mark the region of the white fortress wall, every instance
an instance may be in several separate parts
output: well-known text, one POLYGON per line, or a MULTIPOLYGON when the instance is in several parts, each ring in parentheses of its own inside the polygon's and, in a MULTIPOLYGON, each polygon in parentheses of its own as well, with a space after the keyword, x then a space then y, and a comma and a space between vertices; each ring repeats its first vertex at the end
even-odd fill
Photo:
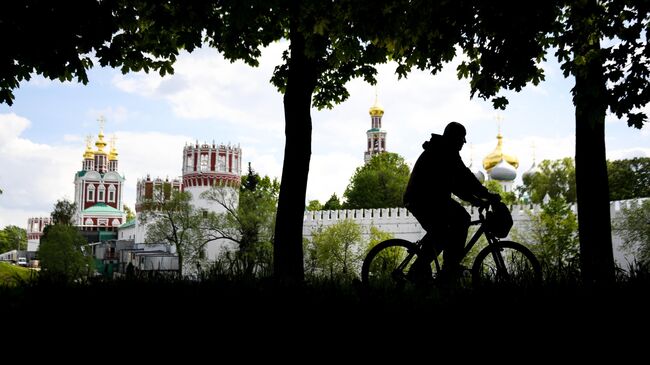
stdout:
MULTIPOLYGON (((405 208, 383 208, 379 209, 334 210, 320 211, 308 211, 304 213, 303 236, 311 240, 312 232, 321 227, 325 228, 342 220, 351 219, 361 225, 364 239, 369 240, 370 227, 374 226, 382 231, 392 233, 394 237, 414 241, 420 239, 426 233, 413 215, 405 208)), ((530 217, 527 212, 538 214, 542 209, 540 205, 514 205, 510 207, 514 224, 511 235, 516 231, 522 233, 529 229, 530 217)), ((612 235, 615 262, 623 268, 627 268, 632 258, 621 249, 622 241, 614 229, 612 235)), ((622 208, 636 204, 646 199, 633 199, 635 200, 615 201, 610 203, 610 215, 613 222, 621 217, 622 208)), ((471 207, 466 207, 474 220, 478 220, 478 209, 471 207)), ((571 208, 576 215, 577 211, 575 204, 571 208)), ((513 239, 509 235, 506 239, 513 239)))

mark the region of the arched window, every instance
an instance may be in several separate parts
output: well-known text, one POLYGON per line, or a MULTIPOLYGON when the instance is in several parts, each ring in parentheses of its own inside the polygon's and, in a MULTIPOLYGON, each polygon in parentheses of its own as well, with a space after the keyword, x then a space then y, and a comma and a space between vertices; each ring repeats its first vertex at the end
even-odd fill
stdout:
POLYGON ((218 171, 223 172, 227 171, 226 170, 226 156, 224 155, 219 155, 218 158, 218 171))
POLYGON ((108 192, 108 202, 115 202, 116 189, 114 185, 111 184, 109 187, 108 192))
POLYGON ((87 186, 87 201, 95 201, 95 189, 94 185, 91 184, 87 186))
POLYGON ((98 189, 97 196, 97 201, 100 202, 104 202, 105 200, 105 190, 106 190, 104 185, 100 185, 98 189))
POLYGON ((200 159, 200 167, 201 171, 208 171, 209 159, 209 158, 208 154, 201 154, 200 159))

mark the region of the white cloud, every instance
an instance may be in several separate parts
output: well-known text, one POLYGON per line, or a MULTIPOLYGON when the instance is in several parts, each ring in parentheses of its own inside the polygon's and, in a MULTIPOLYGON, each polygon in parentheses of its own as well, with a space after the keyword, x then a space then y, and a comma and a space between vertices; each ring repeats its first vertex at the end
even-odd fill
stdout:
POLYGON ((253 68, 240 61, 232 63, 224 59, 216 50, 207 48, 198 50, 193 53, 180 56, 174 67, 174 74, 162 77, 154 73, 147 74, 143 73, 124 75, 116 75, 113 80, 114 85, 122 91, 167 101, 177 117, 184 119, 195 119, 216 120, 246 128, 255 128, 281 134, 283 127, 282 95, 269 82, 274 68, 280 60, 282 51, 287 46, 283 43, 275 43, 265 49, 258 68, 253 68))
POLYGON ((82 151, 77 150, 66 145, 53 146, 35 143, 20 136, 30 124, 28 119, 12 114, 1 114, 0 119, 0 170, 0 183, 3 193, 0 197, 0 227, 11 224, 23 227, 27 225, 27 217, 49 215, 55 201, 62 198, 73 199, 74 188, 72 183, 74 175, 80 165, 82 151))
MULTIPOLYGON (((284 149, 284 114, 282 96, 269 82, 274 67, 281 62, 281 53, 287 47, 285 42, 273 44, 263 51, 258 69, 239 62, 231 63, 223 59, 216 50, 206 48, 179 57, 173 75, 162 77, 155 73, 122 74, 108 69, 97 71, 109 73, 113 88, 101 102, 75 96, 77 91, 90 95, 84 88, 101 88, 101 82, 71 90, 60 102, 62 107, 75 110, 71 117, 91 122, 74 124, 77 130, 60 130, 61 140, 42 144, 36 133, 26 133, 32 121, 35 130, 48 129, 53 122, 30 117, 30 111, 0 115, 0 186, 5 192, 0 198, 0 227, 10 220, 25 225, 27 215, 48 214, 55 200, 73 193, 73 176, 80 166, 85 143, 81 130, 96 130, 95 119, 101 114, 109 121, 104 132, 109 136, 116 133, 121 172, 126 176, 125 203, 134 207, 136 179, 149 175, 172 178, 181 174, 182 149, 185 142, 201 141, 239 144, 243 152, 243 163, 251 162, 258 174, 281 178, 284 149), (161 126, 159 131, 141 132, 137 130, 153 118, 161 126), (115 96, 124 98, 118 101, 110 99, 115 96)), ((458 121, 466 126, 473 151, 467 145, 461 154, 468 165, 472 155, 474 167, 480 167, 483 157, 493 150, 496 144, 497 125, 491 104, 476 98, 470 101, 468 81, 456 78, 456 63, 448 65, 437 75, 415 70, 406 79, 398 80, 394 74, 395 64, 378 66, 378 98, 385 111, 383 127, 387 132, 387 150, 401 154, 412 166, 422 150, 421 145, 433 133, 440 133, 449 121, 458 121)), ((503 115, 504 151, 520 158, 519 177, 531 166, 534 141, 537 161, 573 156, 575 142, 570 87, 556 64, 545 65, 547 81, 516 94, 508 93, 511 103, 503 115)), ((363 163, 363 153, 366 147, 366 130, 370 128, 369 108, 375 101, 375 88, 360 80, 354 80, 347 85, 350 99, 331 110, 313 110, 312 154, 306 199, 327 200, 333 192, 341 196, 355 169, 363 163)), ((647 127, 640 133, 607 116, 608 157, 615 158, 642 155, 650 156, 647 127)), ((44 82, 54 94, 61 83, 44 82)), ((91 95, 104 95, 100 89, 91 95)))

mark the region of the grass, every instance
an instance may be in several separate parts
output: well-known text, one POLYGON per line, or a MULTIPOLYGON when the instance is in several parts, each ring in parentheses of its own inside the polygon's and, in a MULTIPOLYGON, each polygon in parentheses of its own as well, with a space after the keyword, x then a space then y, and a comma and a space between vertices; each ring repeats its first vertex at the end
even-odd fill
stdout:
POLYGON ((0 262, 0 286, 4 285, 7 286, 13 286, 18 285, 24 282, 29 280, 32 276, 32 271, 31 269, 15 265, 5 262, 0 262))

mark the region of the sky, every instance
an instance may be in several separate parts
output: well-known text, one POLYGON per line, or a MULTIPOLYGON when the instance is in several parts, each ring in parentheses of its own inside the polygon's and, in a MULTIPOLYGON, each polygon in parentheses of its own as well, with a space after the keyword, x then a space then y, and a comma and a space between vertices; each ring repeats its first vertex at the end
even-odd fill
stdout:
MULTIPOLYGON (((123 75, 119 70, 97 67, 89 70, 89 84, 53 81, 35 76, 14 91, 16 97, 14 105, 0 104, 0 221, 0 228, 10 225, 26 227, 28 217, 48 216, 58 199, 74 200, 74 174, 81 169, 86 135, 98 136, 100 115, 105 118, 104 134, 116 137, 120 173, 125 176, 124 203, 133 209, 137 180, 147 176, 180 177, 183 145, 197 141, 241 146, 244 166, 250 163, 259 174, 280 178, 285 140, 282 96, 269 82, 275 66, 279 64, 287 43, 277 42, 264 49, 258 68, 224 60, 217 51, 206 47, 179 57, 173 75, 161 77, 156 73, 134 73, 123 75)), ((349 99, 330 110, 312 109, 313 130, 311 162, 306 201, 317 199, 323 203, 334 193, 341 197, 356 168, 362 165, 370 121, 369 110, 376 98, 385 111, 381 126, 387 133, 387 150, 401 155, 412 168, 430 133, 441 133, 448 122, 457 121, 466 126, 468 143, 460 153, 466 164, 482 171, 482 159, 495 148, 499 126, 503 137, 503 151, 520 159, 516 184, 521 184, 521 175, 536 161, 574 156, 575 134, 574 108, 571 99, 572 78, 564 78, 558 65, 551 56, 545 66, 546 80, 536 86, 529 86, 517 93, 506 92, 510 104, 505 111, 495 111, 489 101, 470 97, 468 80, 457 80, 454 61, 436 75, 417 70, 401 81, 394 73, 395 64, 378 65, 378 83, 376 87, 359 80, 348 82, 349 99)), ((639 131, 609 114, 606 120, 607 159, 650 157, 650 134, 647 126, 639 131)))

